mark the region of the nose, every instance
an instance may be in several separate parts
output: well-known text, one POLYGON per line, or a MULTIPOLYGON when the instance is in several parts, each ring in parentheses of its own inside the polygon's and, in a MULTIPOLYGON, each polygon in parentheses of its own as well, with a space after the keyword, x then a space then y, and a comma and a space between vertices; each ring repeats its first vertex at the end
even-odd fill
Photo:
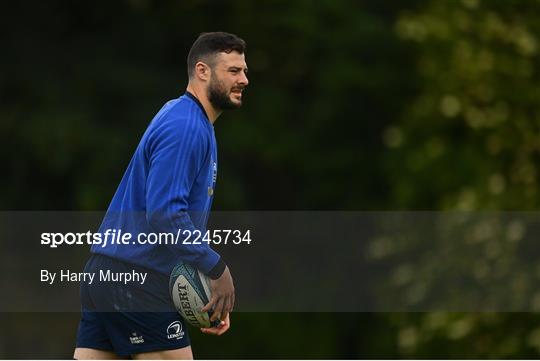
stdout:
POLYGON ((247 73, 241 72, 241 76, 239 81, 239 85, 240 84, 244 86, 247 86, 249 83, 249 81, 246 74, 247 73))

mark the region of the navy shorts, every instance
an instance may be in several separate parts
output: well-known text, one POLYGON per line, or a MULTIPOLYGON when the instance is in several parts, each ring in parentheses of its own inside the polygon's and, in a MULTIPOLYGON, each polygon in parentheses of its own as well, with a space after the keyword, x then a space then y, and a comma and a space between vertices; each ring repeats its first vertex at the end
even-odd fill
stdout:
POLYGON ((122 356, 127 356, 139 353, 164 350, 179 349, 190 345, 189 336, 184 322, 179 314, 175 309, 169 293, 169 277, 154 271, 97 254, 93 254, 87 263, 84 272, 95 275, 93 282, 81 282, 81 292, 82 314, 77 334, 77 347, 89 348, 110 351, 122 356), (115 274, 132 274, 135 272, 147 275, 144 283, 113 280, 106 275, 115 274))

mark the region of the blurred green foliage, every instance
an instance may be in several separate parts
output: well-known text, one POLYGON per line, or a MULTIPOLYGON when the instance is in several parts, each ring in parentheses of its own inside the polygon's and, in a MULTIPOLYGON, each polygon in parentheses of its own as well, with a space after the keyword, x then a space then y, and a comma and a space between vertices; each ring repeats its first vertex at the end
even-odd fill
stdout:
POLYGON ((386 159, 388 172, 401 180, 392 185, 392 199, 400 205, 407 207, 472 210, 477 209, 510 210, 535 210, 539 204, 538 169, 540 142, 540 113, 537 106, 540 95, 538 64, 538 36, 540 29, 536 18, 532 15, 539 5, 537 1, 468 1, 434 1, 419 12, 403 12, 396 21, 395 30, 400 38, 413 44, 417 48, 415 70, 423 88, 396 122, 384 131, 384 140, 391 150, 386 159))
MULTIPOLYGON (((540 146, 539 1, 523 0, 330 1, 161 1, 133 0, 117 2, 52 2, 12 3, 0 13, 0 38, 3 48, 0 58, 0 157, 5 175, 0 179, 1 205, 4 210, 54 209, 97 210, 105 209, 146 125, 165 100, 182 95, 186 83, 185 58, 192 41, 201 31, 223 30, 236 33, 247 41, 250 83, 242 110, 225 114, 215 123, 221 160, 215 209, 472 210, 533 210, 538 207, 540 146)), ((535 314, 457 314, 441 313, 389 314, 237 314, 230 335, 216 340, 193 334, 197 357, 235 358, 490 357, 537 357, 540 353, 540 318, 535 314)), ((35 319, 32 315, 4 315, 0 351, 2 357, 71 357, 77 315, 40 315, 39 319, 58 326, 57 338, 36 345, 43 353, 29 352, 27 343, 17 342, 35 319)))
MULTIPOLYGON (((399 181, 392 184, 392 198, 396 207, 449 210, 536 210, 539 204, 540 114, 537 106, 540 94, 538 44, 540 29, 535 14, 540 5, 539 1, 492 1, 465 0, 461 1, 432 1, 419 11, 402 11, 395 23, 396 35, 416 48, 415 71, 422 85, 414 100, 394 123, 385 128, 383 139, 388 148, 384 169, 399 181)), ((538 318, 537 314, 456 314, 430 313, 426 314, 401 314, 390 317, 399 325, 398 343, 403 353, 416 357, 432 357, 439 354, 449 357, 536 357, 540 349, 538 318)), ((470 259, 476 252, 466 252, 463 248, 443 259, 433 260, 431 269, 424 264, 414 272, 427 275, 435 269, 433 263, 456 270, 464 267, 478 273, 480 278, 500 285, 500 294, 516 302, 535 302, 537 294, 528 292, 538 283, 536 270, 516 262, 516 249, 535 254, 536 235, 532 234, 527 241, 523 236, 525 225, 519 222, 511 224, 508 229, 495 228, 493 222, 486 220, 470 228, 469 238, 476 238, 475 247, 483 248, 481 259, 470 259), (459 266, 450 263, 459 259, 459 266)), ((447 231, 448 243, 456 232, 447 231)))

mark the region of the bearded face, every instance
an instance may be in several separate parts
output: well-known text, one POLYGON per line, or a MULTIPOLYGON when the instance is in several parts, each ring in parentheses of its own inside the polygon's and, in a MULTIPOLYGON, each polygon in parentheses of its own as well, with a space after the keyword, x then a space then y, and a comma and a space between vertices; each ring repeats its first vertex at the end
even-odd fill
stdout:
POLYGON ((211 70, 207 88, 207 97, 214 108, 219 110, 223 110, 239 108, 242 104, 242 92, 249 82, 247 76, 248 71, 244 54, 233 51, 229 53, 224 52, 217 54, 211 63, 207 64, 211 70))
POLYGON ((213 73, 210 79, 207 90, 207 95, 209 100, 216 109, 224 110, 231 109, 235 109, 241 107, 242 104, 241 93, 244 87, 239 85, 227 85, 224 80, 220 79, 216 73, 213 73))

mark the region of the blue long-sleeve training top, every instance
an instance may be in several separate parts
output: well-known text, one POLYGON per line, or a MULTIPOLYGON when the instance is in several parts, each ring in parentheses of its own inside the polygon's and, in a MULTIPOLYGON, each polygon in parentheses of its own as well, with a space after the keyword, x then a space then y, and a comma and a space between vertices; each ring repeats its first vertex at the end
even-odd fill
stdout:
POLYGON ((189 263, 213 278, 219 277, 224 270, 225 266, 219 255, 209 247, 208 243, 190 244, 194 237, 184 243, 187 233, 183 233, 176 244, 171 241, 152 244, 137 241, 140 234, 169 234, 178 235, 178 230, 199 230, 204 235, 212 202, 217 172, 217 149, 214 130, 200 102, 187 91, 183 96, 167 102, 155 116, 144 133, 113 198, 99 230, 102 235, 108 230, 121 230, 124 234, 129 233, 132 237, 126 244, 110 243, 94 244, 91 249, 92 253, 102 254, 119 260, 149 268, 168 275, 179 261, 189 263))

